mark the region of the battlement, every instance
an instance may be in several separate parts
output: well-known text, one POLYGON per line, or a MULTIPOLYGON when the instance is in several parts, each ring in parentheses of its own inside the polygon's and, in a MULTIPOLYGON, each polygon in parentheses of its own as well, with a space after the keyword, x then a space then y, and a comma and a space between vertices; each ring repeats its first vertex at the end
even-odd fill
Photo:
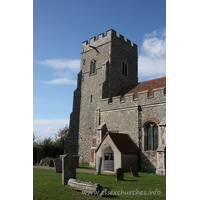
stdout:
POLYGON ((152 96, 149 96, 149 92, 148 90, 140 92, 137 93, 137 98, 134 97, 136 96, 134 93, 130 94, 126 94, 123 99, 121 96, 121 95, 113 97, 111 103, 109 103, 109 98, 101 99, 100 106, 100 110, 103 111, 113 110, 127 108, 131 107, 135 107, 139 105, 143 106, 155 104, 164 103, 166 102, 166 98, 165 89, 163 86, 162 88, 154 89, 153 88, 152 96))
POLYGON ((97 38, 95 36, 91 38, 90 39, 88 43, 88 40, 82 42, 82 48, 81 53, 85 52, 92 49, 88 46, 91 46, 89 45, 97 47, 101 45, 112 41, 125 48, 130 51, 134 51, 137 50, 137 45, 133 43, 131 43, 131 41, 126 38, 124 40, 124 36, 123 36, 120 34, 116 35, 116 31, 112 29, 106 31, 106 35, 104 35, 104 33, 99 34, 97 38))

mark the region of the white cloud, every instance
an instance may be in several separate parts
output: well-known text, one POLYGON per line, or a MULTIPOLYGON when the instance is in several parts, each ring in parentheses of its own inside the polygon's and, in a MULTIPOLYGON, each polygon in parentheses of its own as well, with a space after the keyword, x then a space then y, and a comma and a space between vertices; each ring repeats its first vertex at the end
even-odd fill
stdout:
POLYGON ((54 138, 56 133, 57 134, 59 130, 59 129, 63 129, 66 125, 69 126, 69 119, 34 119, 33 122, 34 127, 33 131, 37 139, 42 141, 43 139, 48 137, 52 137, 53 140, 54 138))
POLYGON ((52 126, 57 126, 59 125, 64 126, 69 124, 69 119, 34 119, 33 121, 33 125, 37 125, 52 126))
POLYGON ((153 38, 145 39, 143 43, 142 49, 146 52, 146 54, 150 56, 151 57, 156 57, 160 58, 165 56, 166 54, 166 40, 159 39, 155 37, 153 38))
POLYGON ((139 77, 147 77, 152 79, 155 78, 165 76, 166 72, 166 59, 157 59, 149 57, 141 56, 140 55, 138 64, 139 66, 139 77))
POLYGON ((35 101, 42 101, 39 99, 32 99, 35 101))
POLYGON ((46 80, 42 81, 43 83, 52 84, 62 84, 75 85, 77 84, 76 80, 76 76, 80 69, 80 60, 76 59, 72 60, 64 59, 48 59, 44 61, 34 61, 37 63, 41 65, 46 67, 53 68, 54 70, 54 74, 52 74, 58 78, 51 80, 46 80))
POLYGON ((36 137, 36 141, 42 141, 46 138, 51 137, 53 139, 55 138, 55 134, 57 134, 60 128, 61 129, 63 128, 61 127, 57 127, 59 126, 55 127, 54 127, 48 126, 50 127, 42 128, 37 127, 33 129, 33 131, 36 137))
POLYGON ((138 59, 139 73, 139 77, 142 78, 146 77, 147 79, 152 78, 156 78, 161 77, 166 75, 166 30, 164 29, 159 32, 154 31, 150 34, 146 34, 144 37, 143 44, 141 50, 141 54, 140 54, 138 59))
POLYGON ((76 85, 77 83, 77 81, 75 80, 71 80, 68 78, 57 78, 59 79, 55 79, 50 81, 41 81, 48 84, 61 84, 76 85))
POLYGON ((56 132, 61 128, 57 127, 48 127, 46 128, 34 128, 34 132, 37 136, 38 132, 40 134, 50 135, 58 133, 56 132))
POLYGON ((37 63, 44 66, 50 67, 56 70, 62 70, 67 69, 74 72, 78 72, 80 68, 80 60, 76 59, 72 60, 64 59, 48 59, 44 61, 36 61, 36 63, 37 63))

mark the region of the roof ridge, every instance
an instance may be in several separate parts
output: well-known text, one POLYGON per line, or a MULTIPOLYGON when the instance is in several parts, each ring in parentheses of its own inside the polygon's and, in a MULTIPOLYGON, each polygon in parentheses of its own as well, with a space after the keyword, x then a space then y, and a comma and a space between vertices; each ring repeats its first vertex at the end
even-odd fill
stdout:
POLYGON ((119 96, 120 94, 123 100, 123 97, 127 94, 133 93, 135 94, 134 98, 137 98, 137 93, 139 92, 148 90, 150 92, 149 95, 152 95, 152 91, 153 89, 157 89, 163 87, 167 88, 166 87, 166 77, 162 77, 154 79, 153 79, 140 82, 137 83, 133 83, 125 86, 121 88, 121 89, 118 94, 119 96))
POLYGON ((106 133, 117 134, 127 134, 128 136, 128 133, 116 133, 109 131, 106 133))

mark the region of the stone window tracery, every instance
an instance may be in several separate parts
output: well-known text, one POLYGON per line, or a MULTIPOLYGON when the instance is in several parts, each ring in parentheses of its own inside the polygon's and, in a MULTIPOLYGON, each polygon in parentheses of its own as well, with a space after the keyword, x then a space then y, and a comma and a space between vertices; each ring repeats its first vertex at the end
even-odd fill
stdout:
POLYGON ((153 122, 149 122, 145 127, 145 137, 146 143, 145 147, 146 145, 146 150, 156 150, 158 147, 158 126, 157 124, 153 122))

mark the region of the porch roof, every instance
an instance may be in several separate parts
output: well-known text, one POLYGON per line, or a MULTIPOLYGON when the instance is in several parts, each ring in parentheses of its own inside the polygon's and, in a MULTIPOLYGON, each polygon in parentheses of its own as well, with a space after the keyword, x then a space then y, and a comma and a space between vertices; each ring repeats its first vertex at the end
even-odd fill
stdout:
POLYGON ((109 136, 119 151, 123 154, 136 154, 138 153, 138 149, 137 147, 128 134, 124 133, 117 133, 107 132, 106 134, 97 148, 96 151, 97 152, 99 148, 107 136, 109 136))

